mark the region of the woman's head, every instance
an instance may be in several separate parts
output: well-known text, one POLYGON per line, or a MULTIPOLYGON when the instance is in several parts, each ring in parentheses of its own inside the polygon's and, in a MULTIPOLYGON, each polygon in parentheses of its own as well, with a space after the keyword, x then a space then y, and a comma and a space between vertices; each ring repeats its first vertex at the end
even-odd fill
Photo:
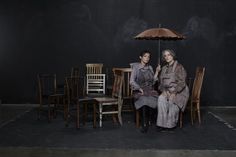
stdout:
POLYGON ((139 57, 140 59, 142 64, 148 64, 150 60, 150 55, 151 55, 150 51, 146 50, 145 50, 141 52, 139 57))
POLYGON ((165 49, 167 50, 163 50, 162 53, 162 59, 164 62, 169 63, 173 61, 174 60, 176 60, 176 55, 174 51, 170 49, 165 49))

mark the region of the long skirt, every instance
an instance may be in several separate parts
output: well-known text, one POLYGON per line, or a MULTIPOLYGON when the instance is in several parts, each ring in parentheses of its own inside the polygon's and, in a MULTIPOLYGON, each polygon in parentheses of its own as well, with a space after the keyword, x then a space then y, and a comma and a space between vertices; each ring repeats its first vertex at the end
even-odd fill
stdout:
POLYGON ((157 119, 157 126, 163 127, 166 128, 172 128, 176 126, 178 121, 179 115, 179 107, 172 102, 167 100, 166 96, 160 95, 158 99, 158 103, 157 108, 158 112, 157 119))
POLYGON ((153 108, 157 108, 158 98, 159 97, 151 96, 141 96, 135 101, 134 105, 135 103, 135 107, 138 111, 138 109, 145 105, 150 107, 153 108))

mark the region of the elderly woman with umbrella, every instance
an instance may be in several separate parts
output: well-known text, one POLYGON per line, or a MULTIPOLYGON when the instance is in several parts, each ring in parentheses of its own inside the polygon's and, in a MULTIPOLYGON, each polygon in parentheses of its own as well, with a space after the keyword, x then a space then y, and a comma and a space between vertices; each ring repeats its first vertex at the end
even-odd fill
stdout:
MULTIPOLYGON (((189 96, 189 90, 187 86, 185 81, 186 77, 186 72, 182 65, 177 62, 175 54, 173 50, 164 50, 162 53, 162 58, 165 64, 161 69, 160 65, 156 69, 156 75, 159 75, 159 90, 161 94, 158 98, 158 103, 157 107, 158 111, 157 122, 157 130, 160 131, 164 129, 170 129, 175 127, 177 123, 179 114, 179 110, 184 110, 189 96)), ((154 28, 148 29, 135 36, 135 39, 142 40, 158 40, 159 46, 158 56, 159 56, 158 60, 158 64, 160 64, 160 41, 163 40, 181 40, 186 38, 179 33, 173 30, 165 28, 161 28, 159 24, 159 28, 154 28)))
POLYGON ((157 70, 159 77, 159 89, 161 93, 161 94, 158 98, 158 106, 157 108, 158 112, 156 126, 157 124, 157 129, 158 131, 165 130, 170 130, 176 127, 179 116, 179 111, 185 109, 188 100, 189 94, 189 90, 187 86, 185 81, 186 79, 186 72, 183 66, 176 60, 176 56, 173 50, 164 50, 162 53, 162 59, 164 60, 165 64, 161 69, 158 65, 157 70))

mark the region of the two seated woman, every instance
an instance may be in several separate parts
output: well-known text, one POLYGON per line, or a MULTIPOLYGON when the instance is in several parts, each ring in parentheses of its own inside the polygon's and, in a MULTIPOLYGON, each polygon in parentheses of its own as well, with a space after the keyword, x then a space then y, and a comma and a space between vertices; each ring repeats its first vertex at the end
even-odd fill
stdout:
POLYGON ((173 50, 164 50, 162 53, 162 58, 165 64, 164 66, 158 65, 154 71, 151 65, 149 65, 150 57, 151 53, 149 51, 145 51, 141 52, 139 58, 141 62, 131 64, 132 70, 130 80, 130 84, 132 88, 135 102, 135 107, 137 110, 141 110, 142 114, 141 123, 142 123, 141 132, 146 133, 148 130, 148 122, 150 118, 150 108, 157 108, 157 118, 156 122, 157 130, 160 131, 164 129, 172 129, 176 127, 179 116, 179 112, 180 110, 184 111, 188 100, 189 94, 189 90, 185 82, 186 78, 186 72, 183 66, 176 60, 176 56, 173 50), (154 84, 158 81, 158 93, 154 88, 154 84))

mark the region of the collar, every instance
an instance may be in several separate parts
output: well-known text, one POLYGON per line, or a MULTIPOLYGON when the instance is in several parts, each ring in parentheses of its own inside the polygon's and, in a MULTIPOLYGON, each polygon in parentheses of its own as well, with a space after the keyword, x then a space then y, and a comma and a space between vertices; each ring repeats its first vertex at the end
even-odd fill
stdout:
POLYGON ((132 69, 134 66, 135 68, 140 69, 144 68, 146 68, 144 67, 149 68, 150 65, 149 64, 145 66, 139 62, 135 63, 132 63, 130 64, 132 69))
POLYGON ((172 67, 178 63, 176 59, 171 65, 167 64, 166 66, 169 68, 170 67, 172 67))

